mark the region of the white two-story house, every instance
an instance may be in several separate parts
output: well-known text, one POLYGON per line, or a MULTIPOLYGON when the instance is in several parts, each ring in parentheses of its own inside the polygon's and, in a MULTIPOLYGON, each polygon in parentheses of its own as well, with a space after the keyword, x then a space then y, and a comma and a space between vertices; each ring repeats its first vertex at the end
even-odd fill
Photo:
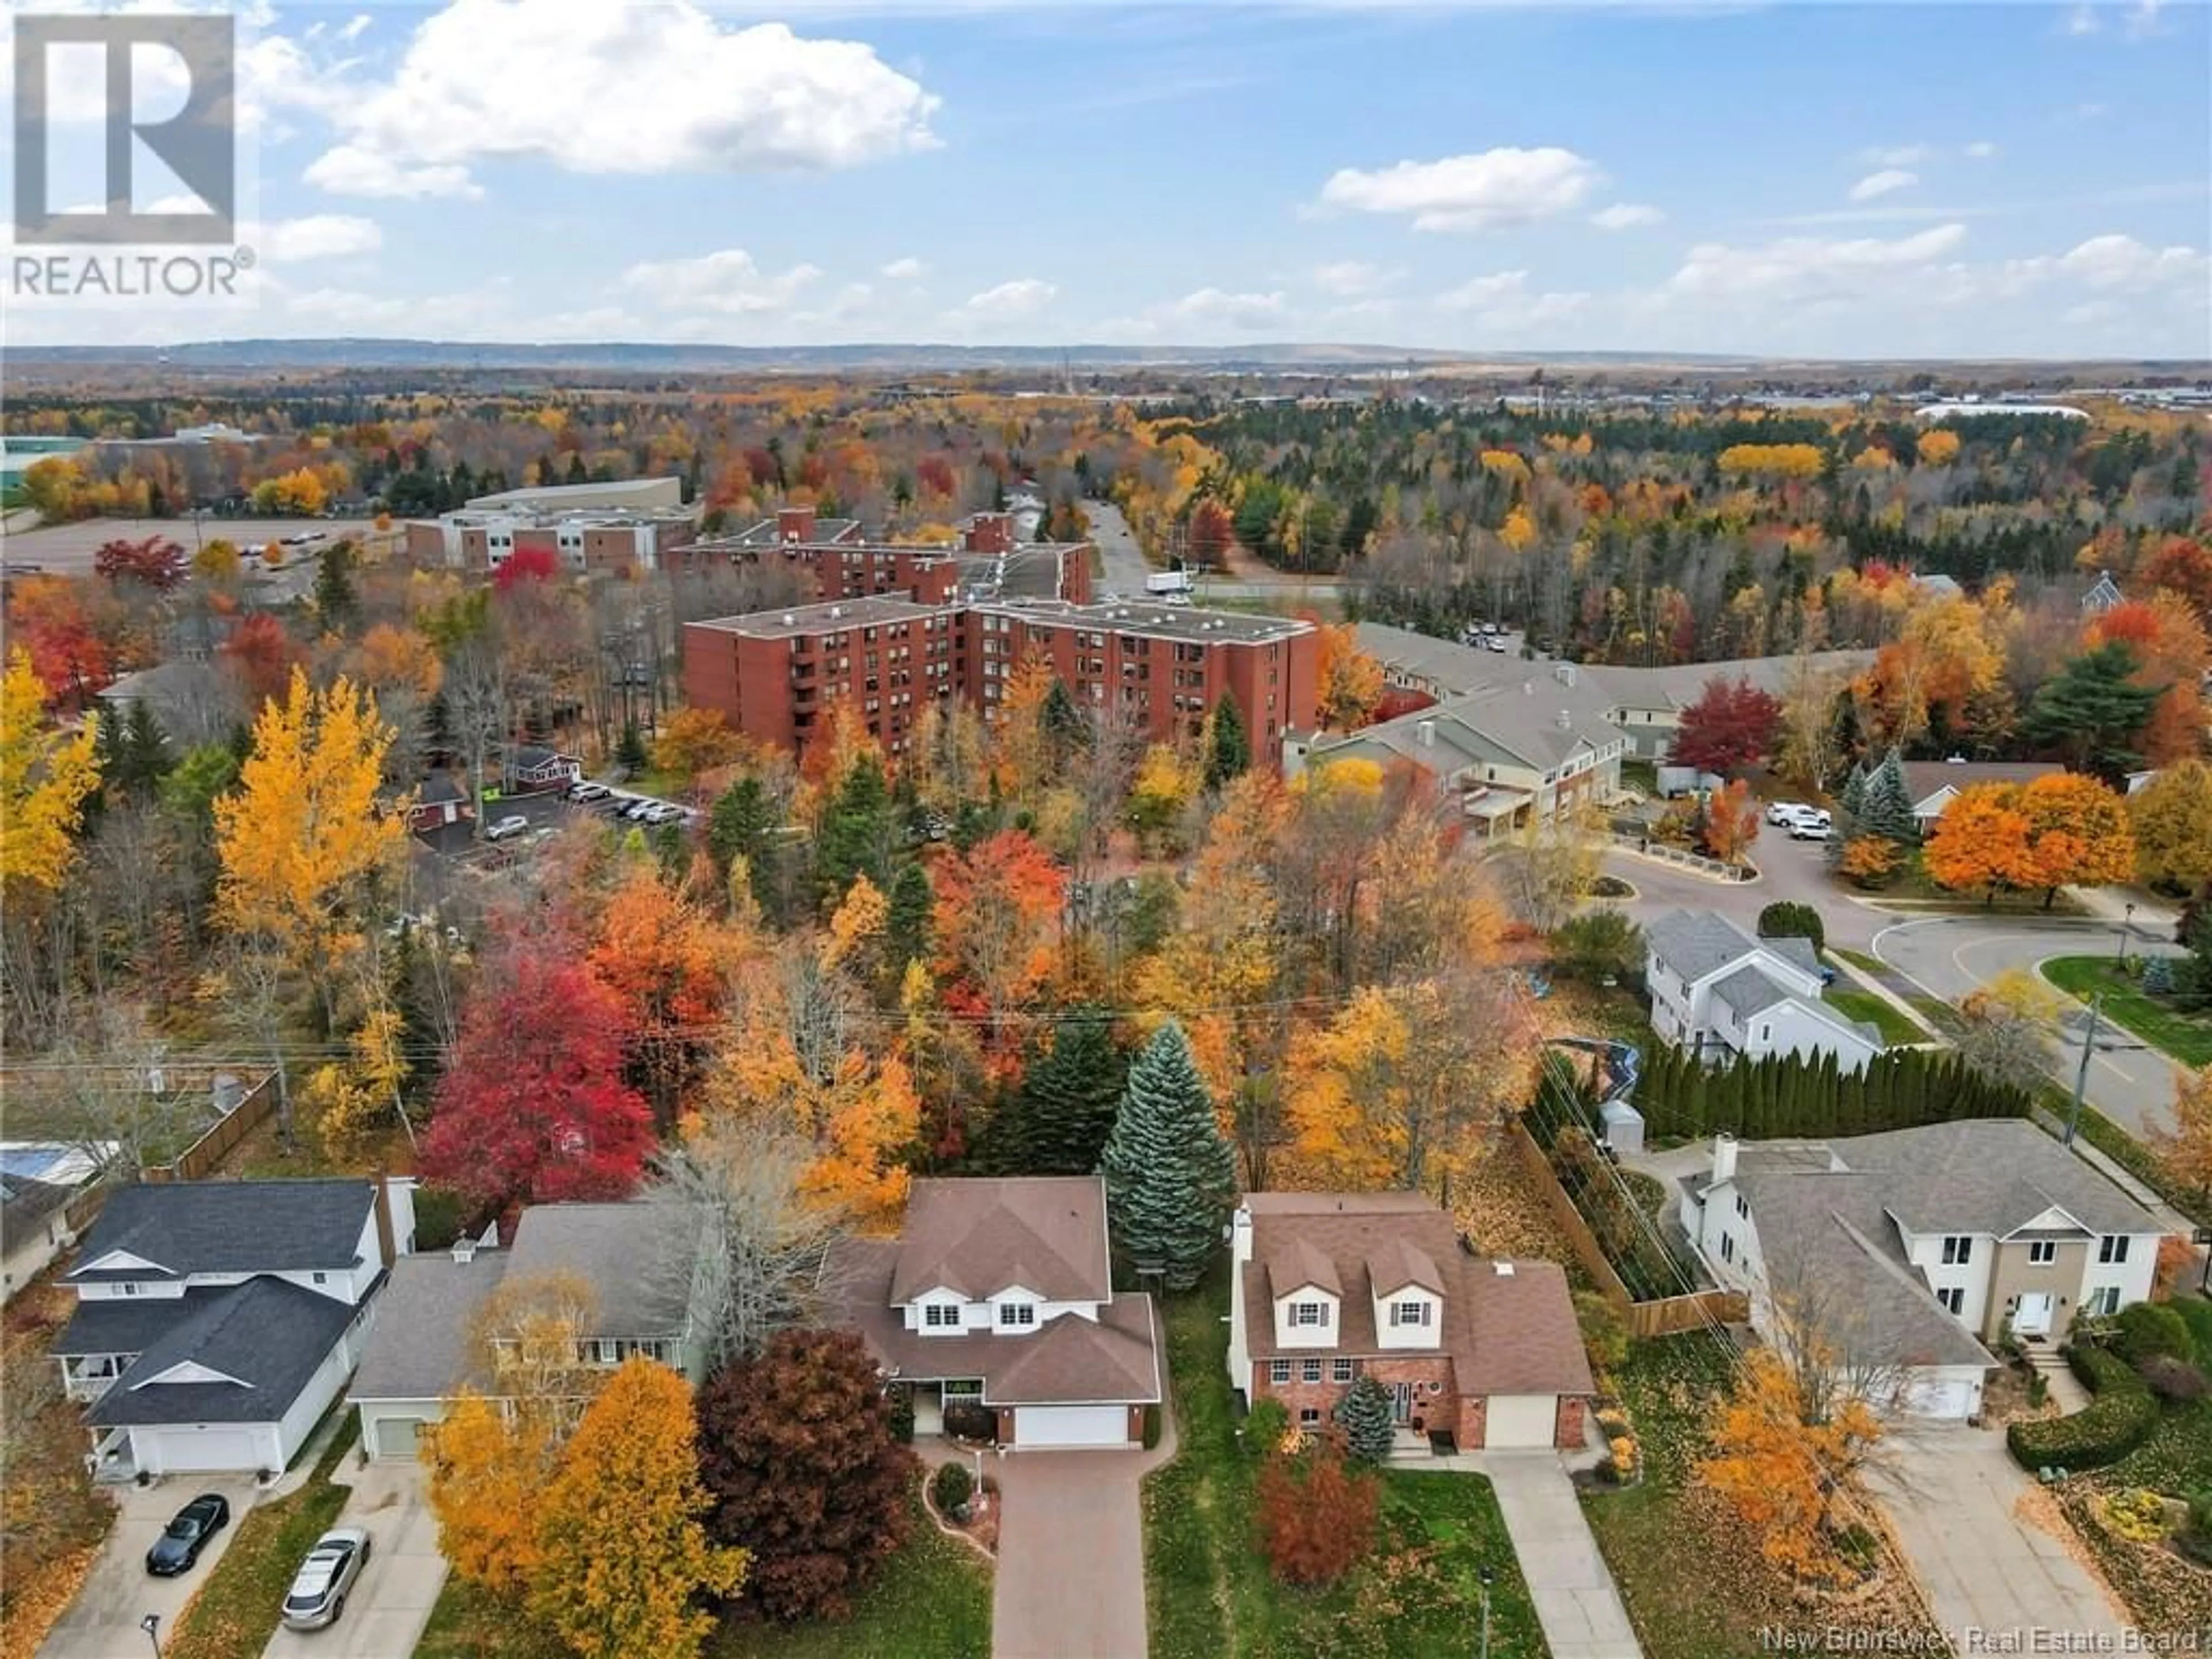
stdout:
POLYGON ((1821 968, 1810 941, 1801 939, 1758 939, 1719 915, 1679 910, 1652 922, 1646 929, 1646 978, 1655 1030, 1662 1039, 1711 1064, 1795 1054, 1811 1060, 1832 1054, 1844 1072, 1861 1072, 1884 1047, 1877 1029, 1849 1021, 1821 1000, 1821 968))
POLYGON ((1164 1378, 1152 1297, 1112 1290, 1104 1184, 1096 1176, 918 1180, 913 1182, 901 1239, 844 1241, 834 1254, 827 1272, 846 1297, 845 1315, 878 1357, 888 1381, 912 1389, 917 1433, 939 1432, 948 1412, 987 1413, 998 1444, 1013 1449, 1130 1446, 1142 1440, 1144 1408, 1162 1402, 1164 1378))
POLYGON ((1821 1142, 1738 1143, 1719 1136, 1709 1170, 1684 1182, 1683 1227, 1718 1281, 1750 1292, 1753 1323, 1770 1341, 1786 1342, 1802 1328, 1883 1384, 1876 1406, 1907 1414, 1960 1419, 1978 1413, 1990 1352, 2007 1329, 2021 1340, 2060 1341, 2077 1315, 2109 1313, 2149 1297, 2162 1227, 2154 1215, 2035 1125, 2015 1118, 1964 1121, 1821 1142))
POLYGON ((1326 1429, 1346 1392, 1364 1375, 1384 1385, 1403 1433, 1460 1449, 1582 1446, 1592 1380, 1564 1272, 1547 1261, 1478 1260, 1460 1245, 1451 1218, 1422 1193, 1349 1194, 1248 1193, 1233 1218, 1228 1372, 1249 1404, 1274 1398, 1309 1432, 1326 1429))
POLYGON ((411 1185, 359 1180, 162 1182, 122 1188, 110 1196, 64 1281, 77 1291, 77 1310, 52 1346, 70 1397, 86 1402, 97 1476, 108 1480, 190 1472, 276 1472, 287 1467, 351 1375, 368 1336, 374 1300, 393 1261, 413 1247, 411 1185))

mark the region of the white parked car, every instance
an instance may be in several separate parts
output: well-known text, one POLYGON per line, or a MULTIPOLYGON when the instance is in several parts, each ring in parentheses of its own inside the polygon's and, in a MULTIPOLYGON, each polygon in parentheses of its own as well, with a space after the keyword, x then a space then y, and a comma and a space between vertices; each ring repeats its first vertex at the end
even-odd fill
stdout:
POLYGON ((485 832, 485 839, 489 842, 496 842, 527 832, 531 827, 531 821, 525 816, 517 814, 505 817, 492 824, 485 832))
POLYGON ((1826 842, 1832 837, 1832 826, 1825 813, 1816 817, 1800 817, 1790 824, 1788 834, 1792 840, 1812 842, 1826 842))
POLYGON ((372 1554, 371 1535, 359 1528, 339 1528, 325 1534, 306 1557, 289 1589, 283 1606, 282 1619, 285 1626, 300 1631, 319 1630, 336 1622, 343 1613, 347 1595, 372 1554))
POLYGON ((1768 805, 1765 814, 1765 822, 1771 826, 1785 826, 1795 822, 1800 817, 1812 813, 1815 809, 1799 803, 1776 801, 1768 805))

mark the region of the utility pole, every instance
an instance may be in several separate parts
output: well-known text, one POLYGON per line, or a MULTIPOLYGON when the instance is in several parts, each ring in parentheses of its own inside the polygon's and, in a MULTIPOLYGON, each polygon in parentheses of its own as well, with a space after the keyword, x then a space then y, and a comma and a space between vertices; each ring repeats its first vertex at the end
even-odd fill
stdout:
POLYGON ((2063 1143, 2069 1147, 2074 1144, 2084 1104, 2087 1080, 2100 1014, 2103 993, 2100 992, 2093 997, 2087 1025, 2085 1030, 2081 1059, 2078 1068, 2063 1143))

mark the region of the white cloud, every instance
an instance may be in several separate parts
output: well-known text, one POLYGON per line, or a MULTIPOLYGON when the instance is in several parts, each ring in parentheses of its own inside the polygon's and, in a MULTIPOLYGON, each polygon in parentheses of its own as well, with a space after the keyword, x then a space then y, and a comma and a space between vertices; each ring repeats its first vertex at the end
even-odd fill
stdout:
POLYGON ((1018 278, 1005 282, 972 295, 958 310, 971 319, 1005 320, 1033 316, 1054 300, 1059 291, 1054 284, 1036 278, 1018 278))
POLYGON ((2087 122, 2102 118, 2108 112, 2108 106, 2101 102, 2091 101, 2075 104, 2060 111, 2058 118, 2063 121, 2087 122))
POLYGON ((1925 143, 1915 143, 1888 147, 1871 147, 1861 152, 1860 158, 1864 164, 1876 168, 1908 168, 1918 166, 1934 158, 1936 153, 1932 147, 1925 143))
POLYGON ((343 215, 315 215, 264 225, 252 243, 261 256, 285 264, 368 252, 382 246, 381 228, 370 219, 343 215))
POLYGON ((692 258, 636 263, 625 270, 620 281, 625 289, 651 295, 658 307, 672 313, 701 313, 748 315, 787 309, 801 291, 823 274, 816 267, 803 263, 774 276, 762 270, 749 252, 741 249, 726 249, 692 258))
POLYGON ((402 179, 433 174, 453 193, 453 177, 487 160, 537 160, 584 174, 837 169, 935 145, 928 124, 940 100, 860 42, 801 38, 779 22, 731 28, 688 0, 643 7, 521 0, 457 0, 419 25, 388 79, 329 112, 343 133, 346 162, 310 169, 310 179, 336 191, 402 179))
POLYGON ((1281 326, 1288 313, 1283 293, 1231 293, 1207 286, 1164 307, 1164 318, 1180 325, 1199 327, 1224 327, 1247 331, 1281 326))
POLYGON ((1523 335, 1571 322, 1587 311, 1592 296, 1583 292, 1530 291, 1526 270, 1515 270, 1475 278, 1436 296, 1436 306, 1447 313, 1470 313, 1480 328, 1494 334, 1523 335))
POLYGON ((2075 37, 2083 37, 2099 33, 2101 26, 2094 6, 2085 1, 2074 6, 2063 27, 2063 33, 2075 37))
POLYGON ((1917 174, 1903 169, 1887 168, 1866 176, 1853 185, 1849 193, 1850 199, 1856 202, 1869 201, 1916 185, 1919 181, 1917 174))
POLYGON ((484 194, 463 166, 452 163, 405 166, 381 153, 350 145, 340 145, 325 153, 308 166, 303 175, 305 182, 335 194, 383 198, 479 198, 484 194))
POLYGON ((1613 204, 1592 215, 1590 223, 1601 229, 1614 232, 1658 223, 1666 216, 1657 207, 1644 204, 1621 203, 1613 204))
POLYGON ((2005 270, 2010 282, 2022 287, 2052 279, 2072 282, 2099 291, 2137 294, 2195 290, 2200 297, 2212 289, 2212 257, 2186 245, 2156 248, 2124 234, 2106 234, 2086 240, 2063 255, 2009 262, 2005 270))
POLYGON ((893 260, 882 266, 879 274, 885 278, 896 281, 907 281, 917 279, 927 274, 928 267, 921 259, 909 256, 893 260))
POLYGON ((1965 154, 1969 159, 1984 160, 1995 158, 2001 153, 1999 146, 1994 142, 1984 140, 1971 143, 1965 147, 1965 154))
POLYGON ((2140 40, 2157 33, 2160 15, 2163 9, 2164 0, 2138 0, 2138 3, 2129 14, 2125 21, 2125 31, 2130 40, 2140 40))
POLYGON ((1792 238, 1742 249, 1716 242, 1693 246, 1666 287, 1676 295, 1763 298, 1791 303, 1854 296, 1863 292, 1869 282, 1889 272, 1927 268, 1956 250, 1966 239, 1965 227, 1953 222, 1895 240, 1792 238))
POLYGON ((1319 196, 1322 208, 1411 216, 1414 229, 1436 232, 1472 230, 1528 223, 1577 209, 1601 181, 1601 173, 1587 159, 1560 147, 1502 148, 1427 162, 1404 161, 1381 170, 1340 169, 1327 180, 1319 196))
POLYGON ((1376 293, 1393 285, 1405 275, 1401 270, 1358 261, 1346 261, 1323 264, 1312 270, 1313 284, 1328 294, 1347 299, 1376 293))

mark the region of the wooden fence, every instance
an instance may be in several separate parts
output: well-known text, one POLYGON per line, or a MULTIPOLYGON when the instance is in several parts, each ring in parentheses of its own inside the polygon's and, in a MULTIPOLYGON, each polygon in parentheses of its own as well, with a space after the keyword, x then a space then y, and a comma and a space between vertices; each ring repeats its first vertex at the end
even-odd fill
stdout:
POLYGON ((1507 1138, 1535 1190, 1540 1194, 1577 1258, 1605 1297, 1624 1318, 1633 1338, 1646 1339, 1701 1328, 1711 1323, 1743 1323, 1749 1319, 1748 1297, 1741 1292, 1712 1289, 1668 1297, 1641 1301, 1633 1298, 1592 1230, 1562 1186, 1546 1154, 1517 1117, 1508 1121, 1507 1138))
POLYGON ((141 1172, 141 1180, 149 1182, 200 1180, 214 1173, 233 1148, 275 1115, 278 1097, 275 1072, 265 1073, 252 1085, 238 1105, 224 1115, 167 1166, 150 1166, 141 1172))

